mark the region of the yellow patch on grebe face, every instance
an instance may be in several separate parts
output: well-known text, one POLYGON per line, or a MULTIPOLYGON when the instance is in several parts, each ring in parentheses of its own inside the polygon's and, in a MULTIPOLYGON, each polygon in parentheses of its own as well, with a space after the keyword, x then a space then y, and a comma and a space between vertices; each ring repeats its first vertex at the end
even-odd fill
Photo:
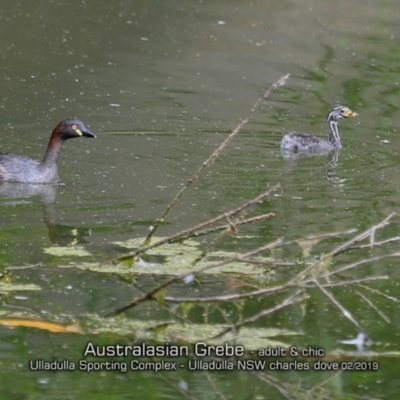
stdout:
POLYGON ((83 136, 83 135, 82 131, 78 128, 78 126, 74 124, 73 126, 72 124, 72 128, 79 136, 83 136))

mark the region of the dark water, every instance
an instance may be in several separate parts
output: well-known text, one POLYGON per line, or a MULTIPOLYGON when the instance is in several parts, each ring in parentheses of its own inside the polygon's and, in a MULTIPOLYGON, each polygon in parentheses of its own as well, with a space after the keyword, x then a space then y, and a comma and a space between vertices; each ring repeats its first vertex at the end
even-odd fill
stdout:
MULTIPOLYGON (((51 129, 62 119, 72 116, 80 117, 99 139, 68 141, 58 164, 63 184, 49 189, 3 185, 1 189, 1 237, 0 258, 3 267, 43 264, 39 267, 11 272, 12 283, 36 283, 43 291, 3 294, 3 315, 25 309, 41 318, 59 316, 59 322, 73 321, 83 315, 110 310, 132 298, 131 285, 106 274, 58 268, 60 264, 75 262, 46 253, 45 249, 78 243, 99 262, 120 251, 111 242, 146 236, 150 226, 189 177, 241 119, 246 117, 255 100, 274 82, 287 73, 292 74, 288 82, 268 99, 216 162, 185 195, 159 234, 167 235, 219 214, 280 183, 283 190, 257 209, 261 212, 275 212, 275 218, 249 230, 256 238, 247 246, 257 246, 260 239, 293 238, 352 229, 364 230, 397 210, 400 198, 399 67, 400 6, 396 2, 352 1, 342 2, 295 1, 211 2, 141 1, 5 2, 0 6, 2 46, 0 53, 1 122, 0 149, 42 158, 51 129), (341 122, 340 130, 344 147, 337 160, 321 157, 284 160, 278 148, 282 133, 291 129, 327 136, 325 117, 331 106, 339 101, 359 113, 359 118, 341 122)), ((397 359, 382 360, 379 372, 355 372, 336 375, 292 372, 278 374, 267 382, 252 373, 228 372, 211 377, 205 373, 192 373, 185 370, 175 374, 133 373, 28 372, 28 359, 79 359, 89 337, 70 334, 60 335, 24 328, 13 329, 0 328, 1 397, 15 399, 28 396, 36 398, 88 398, 95 392, 106 398, 132 398, 133 391, 140 398, 184 398, 175 385, 185 381, 193 398, 229 398, 286 398, 285 389, 296 399, 297 382, 307 380, 306 391, 328 379, 327 392, 387 399, 398 393, 397 359)), ((305 333, 301 343, 336 349, 338 341, 355 336, 356 331, 320 292, 312 293, 305 310, 298 306, 268 322, 305 333)), ((387 323, 350 290, 335 293, 358 318, 375 341, 397 351, 398 323, 396 304, 381 296, 373 299, 391 320, 387 323)), ((397 258, 368 265, 356 276, 389 274, 390 280, 376 285, 375 289, 398 298, 397 258)), ((397 235, 400 224, 396 216, 391 225, 378 235, 378 240, 397 235)), ((297 244, 283 248, 282 256, 292 260, 302 255, 297 244)), ((334 240, 318 244, 313 250, 316 256, 337 244, 334 240)), ((381 254, 399 249, 394 243, 381 254)), ((149 315, 141 311, 141 319, 149 315)))

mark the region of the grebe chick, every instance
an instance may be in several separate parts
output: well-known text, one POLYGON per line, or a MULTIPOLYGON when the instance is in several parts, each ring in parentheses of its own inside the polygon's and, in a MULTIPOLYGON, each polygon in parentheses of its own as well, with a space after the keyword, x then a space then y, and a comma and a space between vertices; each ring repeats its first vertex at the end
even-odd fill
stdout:
POLYGON ((63 144, 67 139, 82 137, 96 138, 96 135, 89 131, 85 126, 82 121, 75 119, 66 119, 59 123, 52 132, 44 158, 42 162, 10 153, 0 153, 0 181, 8 181, 30 183, 54 183, 59 180, 57 168, 57 160, 63 144))
POLYGON ((329 141, 324 140, 312 135, 296 132, 290 132, 284 135, 281 142, 281 150, 296 152, 310 152, 325 151, 338 150, 342 148, 341 142, 338 129, 338 121, 346 118, 359 116, 347 107, 339 105, 335 105, 330 111, 327 117, 329 136, 329 141))

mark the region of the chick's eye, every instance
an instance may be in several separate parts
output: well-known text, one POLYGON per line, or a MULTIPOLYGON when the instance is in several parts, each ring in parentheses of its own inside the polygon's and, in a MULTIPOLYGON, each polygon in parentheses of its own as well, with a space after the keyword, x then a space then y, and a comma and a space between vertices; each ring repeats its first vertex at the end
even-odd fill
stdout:
POLYGON ((77 125, 72 125, 72 129, 75 130, 77 129, 77 125))

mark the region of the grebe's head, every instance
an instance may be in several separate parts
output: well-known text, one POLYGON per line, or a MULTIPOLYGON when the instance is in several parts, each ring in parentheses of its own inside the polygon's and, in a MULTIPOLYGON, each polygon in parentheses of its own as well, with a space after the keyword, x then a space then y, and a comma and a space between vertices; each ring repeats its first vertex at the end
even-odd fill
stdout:
POLYGON ((330 121, 339 121, 337 120, 358 116, 358 114, 347 107, 345 106, 339 105, 335 105, 330 111, 328 114, 327 119, 328 123, 330 121))

